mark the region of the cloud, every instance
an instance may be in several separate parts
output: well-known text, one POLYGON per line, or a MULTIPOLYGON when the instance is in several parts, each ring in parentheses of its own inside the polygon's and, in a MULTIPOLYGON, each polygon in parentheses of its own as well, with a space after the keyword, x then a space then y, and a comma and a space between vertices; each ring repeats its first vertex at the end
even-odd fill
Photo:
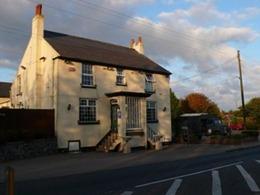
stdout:
POLYGON ((104 0, 108 3, 114 6, 116 5, 117 6, 125 6, 134 5, 147 4, 147 3, 149 4, 154 2, 154 0, 104 0))
MULTIPOLYGON (((173 59, 180 59, 187 64, 179 68, 179 72, 175 72, 172 77, 173 81, 171 85, 177 96, 182 97, 192 92, 197 91, 204 93, 212 99, 224 109, 236 108, 240 101, 240 92, 239 81, 236 77, 238 73, 237 67, 236 50, 230 45, 239 43, 248 44, 258 38, 258 33, 247 27, 242 27, 232 18, 234 13, 224 13, 216 9, 211 2, 207 3, 196 4, 189 9, 178 9, 172 12, 163 12, 159 14, 157 22, 154 22, 146 18, 137 17, 134 19, 130 19, 127 23, 128 27, 142 32, 145 43, 145 48, 152 48, 146 49, 146 53, 151 56, 159 62, 164 61, 173 61, 173 59)), ((253 93, 255 96, 260 94, 260 90, 256 90, 254 86, 254 89, 247 88, 247 100, 253 93)), ((249 70, 251 74, 251 82, 256 82, 257 71, 249 70)), ((178 66, 178 64, 172 64, 172 66, 178 66)), ((245 86, 250 83, 248 81, 245 86)))
POLYGON ((0 59, 0 67, 3 68, 16 69, 17 65, 15 61, 12 61, 8 59, 0 59))

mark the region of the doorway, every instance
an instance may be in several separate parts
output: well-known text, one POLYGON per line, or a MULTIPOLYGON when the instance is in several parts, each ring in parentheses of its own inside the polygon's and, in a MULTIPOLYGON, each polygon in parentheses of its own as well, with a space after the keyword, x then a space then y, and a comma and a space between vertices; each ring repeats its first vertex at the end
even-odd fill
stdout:
POLYGON ((118 112, 119 106, 116 104, 111 104, 111 130, 114 132, 118 132, 118 112))

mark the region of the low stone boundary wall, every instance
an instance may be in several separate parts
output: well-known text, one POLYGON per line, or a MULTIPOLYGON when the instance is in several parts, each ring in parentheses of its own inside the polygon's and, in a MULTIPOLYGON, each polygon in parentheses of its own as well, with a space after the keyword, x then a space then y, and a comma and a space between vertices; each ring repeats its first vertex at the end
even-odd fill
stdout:
POLYGON ((47 139, 41 139, 33 140, 29 141, 11 142, 5 144, 1 144, 0 147, 0 161, 4 161, 22 159, 35 157, 45 155, 53 154, 57 152, 58 151, 57 146, 57 142, 56 138, 49 138, 47 139))

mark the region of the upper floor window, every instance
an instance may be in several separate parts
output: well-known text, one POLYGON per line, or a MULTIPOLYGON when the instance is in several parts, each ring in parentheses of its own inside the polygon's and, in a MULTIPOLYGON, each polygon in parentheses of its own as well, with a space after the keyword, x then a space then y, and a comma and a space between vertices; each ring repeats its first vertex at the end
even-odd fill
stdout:
POLYGON ((89 64, 82 64, 82 86, 94 86, 93 68, 93 66, 89 64))
POLYGON ((150 73, 146 73, 145 78, 145 91, 148 92, 154 92, 154 88, 153 84, 154 82, 153 75, 150 73))
POLYGON ((17 78, 17 95, 21 95, 22 92, 21 87, 22 89, 21 84, 21 75, 18 75, 17 78))
POLYGON ((123 69, 117 68, 116 83, 118 85, 125 85, 125 77, 123 69))
POLYGON ((95 122, 96 120, 96 101, 95 99, 81 98, 79 100, 79 122, 82 123, 95 122))
POLYGON ((157 121, 157 117, 156 106, 156 102, 154 101, 147 101, 147 122, 153 122, 157 121))

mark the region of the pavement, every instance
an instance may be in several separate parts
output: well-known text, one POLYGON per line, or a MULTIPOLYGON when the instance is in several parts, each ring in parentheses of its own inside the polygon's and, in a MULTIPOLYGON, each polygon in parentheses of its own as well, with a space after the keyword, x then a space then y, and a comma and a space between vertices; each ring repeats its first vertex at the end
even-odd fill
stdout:
POLYGON ((241 150, 243 150, 260 146, 260 142, 256 142, 240 145, 220 145, 198 144, 173 144, 166 147, 162 151, 148 150, 141 150, 126 154, 114 152, 106 153, 97 152, 71 153, 63 153, 30 159, 20 160, 1 163, 0 166, 0 183, 4 183, 4 170, 6 166, 10 166, 15 169, 16 181, 22 181, 48 178, 52 178, 86 173, 90 173, 98 171, 103 171, 119 169, 123 168, 167 162, 171 162, 179 160, 193 158, 197 157, 241 150))

